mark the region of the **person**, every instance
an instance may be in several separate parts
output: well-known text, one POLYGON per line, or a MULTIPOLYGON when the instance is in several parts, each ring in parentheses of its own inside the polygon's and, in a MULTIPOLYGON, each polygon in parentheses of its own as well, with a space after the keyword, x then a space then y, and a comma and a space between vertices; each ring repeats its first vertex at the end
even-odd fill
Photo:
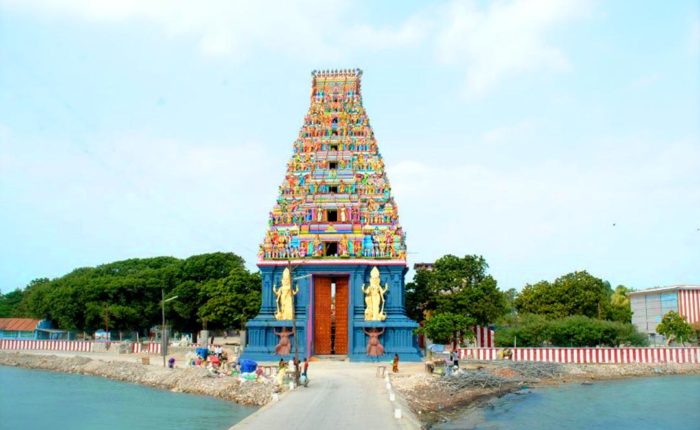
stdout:
POLYGON ((174 357, 170 357, 168 361, 168 368, 173 369, 174 369, 175 365, 175 361, 174 357))
POLYGON ((448 357, 447 355, 444 359, 445 372, 444 374, 449 377, 452 373, 453 356, 451 352, 448 357))
POLYGON ((309 364, 308 358, 304 357, 303 364, 303 373, 304 377, 307 377, 308 375, 307 376, 309 364))
POLYGON ((209 361, 212 366, 216 369, 218 369, 221 365, 221 363, 219 359, 216 355, 212 355, 209 357, 209 361))
POLYGON ((395 353, 393 360, 392 366, 392 370, 394 373, 398 373, 399 369, 398 367, 399 363, 399 357, 398 353, 395 353))
POLYGON ((454 369, 455 371, 459 370, 459 353, 455 351, 453 351, 453 361, 454 369))
POLYGON ((286 364, 284 358, 281 358, 278 364, 278 368, 281 369, 285 368, 286 366, 286 364))

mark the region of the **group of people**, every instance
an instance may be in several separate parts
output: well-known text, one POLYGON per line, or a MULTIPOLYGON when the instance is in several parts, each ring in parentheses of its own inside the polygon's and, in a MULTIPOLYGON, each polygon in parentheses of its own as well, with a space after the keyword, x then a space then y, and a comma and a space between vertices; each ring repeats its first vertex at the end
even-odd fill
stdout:
POLYGON ((289 378, 297 384, 308 386, 308 373, 309 361, 305 356, 301 364, 296 356, 292 361, 288 362, 281 358, 278 364, 278 372, 276 378, 276 384, 281 385, 284 383, 285 377, 289 378))

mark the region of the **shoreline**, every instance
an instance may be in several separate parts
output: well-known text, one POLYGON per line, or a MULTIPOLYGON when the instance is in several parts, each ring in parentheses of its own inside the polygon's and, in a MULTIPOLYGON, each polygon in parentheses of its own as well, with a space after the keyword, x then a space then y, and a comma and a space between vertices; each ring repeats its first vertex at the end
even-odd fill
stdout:
POLYGON ((642 377, 684 375, 700 375, 700 365, 671 363, 661 364, 566 364, 527 362, 470 362, 461 368, 461 374, 447 377, 425 374, 404 375, 391 378, 397 390, 406 400, 411 410, 420 421, 422 428, 428 429, 440 422, 448 422, 468 410, 475 410, 486 407, 495 399, 523 390, 562 386, 569 384, 592 383, 598 381, 611 381, 642 377))
POLYGON ((100 377, 117 381, 136 384, 169 391, 200 395, 231 401, 243 405, 260 407, 270 402, 275 387, 270 383, 242 382, 233 377, 210 378, 205 368, 181 368, 169 369, 122 360, 110 360, 99 358, 93 358, 77 355, 65 356, 1 351, 0 356, 0 366, 27 368, 100 377))

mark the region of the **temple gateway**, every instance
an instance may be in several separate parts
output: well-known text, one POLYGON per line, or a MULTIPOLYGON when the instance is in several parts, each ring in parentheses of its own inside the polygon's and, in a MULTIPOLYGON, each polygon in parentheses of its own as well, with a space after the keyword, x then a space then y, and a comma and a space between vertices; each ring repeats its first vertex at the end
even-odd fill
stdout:
POLYGON ((353 360, 387 359, 397 352, 402 360, 421 360, 414 333, 417 324, 405 316, 404 299, 404 277, 407 272, 405 234, 400 225, 397 208, 371 126, 362 103, 360 70, 313 71, 310 107, 294 147, 276 203, 269 215, 268 228, 260 248, 258 264, 262 275, 262 304, 258 316, 247 323, 247 343, 243 357, 266 361, 292 358, 296 347, 299 357, 334 355, 346 356, 353 360))

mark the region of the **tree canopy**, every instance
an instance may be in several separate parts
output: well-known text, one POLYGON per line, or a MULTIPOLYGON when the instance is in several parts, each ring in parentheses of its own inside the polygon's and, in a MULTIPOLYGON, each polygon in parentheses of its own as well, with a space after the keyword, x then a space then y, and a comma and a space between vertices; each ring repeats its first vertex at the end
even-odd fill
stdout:
POLYGON ((608 315, 610 304, 609 298, 612 292, 608 283, 591 275, 585 271, 568 273, 556 279, 553 283, 542 281, 532 285, 526 285, 515 300, 515 306, 519 313, 528 313, 541 315, 553 318, 561 318, 576 315, 581 315, 593 318, 605 319, 608 315))
POLYGON ((674 311, 670 311, 663 316, 661 322, 657 325, 656 332, 666 337, 668 345, 669 344, 674 341, 678 341, 682 344, 686 341, 692 339, 695 331, 683 316, 674 311))
POLYGON ((167 321, 178 331, 197 332, 205 321, 210 329, 225 328, 240 328, 248 318, 254 316, 260 304, 260 275, 249 273, 245 267, 243 259, 235 254, 220 252, 193 256, 183 260, 171 257, 159 257, 119 261, 94 267, 80 268, 56 279, 38 279, 31 282, 22 293, 22 299, 15 309, 37 318, 47 318, 60 328, 90 332, 101 327, 118 330, 146 330, 161 322, 161 289, 167 297, 179 296, 175 300, 168 302, 165 308, 167 321))
POLYGON ((615 321, 602 320, 579 315, 555 319, 549 318, 541 315, 524 314, 509 318, 496 331, 496 346, 512 346, 516 344, 523 347, 534 347, 548 345, 567 347, 577 347, 605 345, 610 346, 630 345, 639 346, 645 346, 649 343, 646 335, 639 333, 632 324, 615 321))
POLYGON ((431 270, 417 270, 413 281, 407 285, 406 298, 407 314, 417 320, 424 320, 430 313, 449 313, 469 317, 477 324, 484 325, 494 322, 506 312, 506 296, 497 287, 497 282, 491 275, 487 274, 488 265, 482 256, 470 255, 459 257, 452 255, 445 255, 437 260, 433 265, 431 270))
POLYGON ((419 333, 423 334, 436 343, 445 344, 455 340, 460 333, 466 337, 473 337, 473 333, 470 328, 474 325, 474 320, 469 317, 449 312, 434 313, 426 320, 424 326, 418 329, 419 333))

